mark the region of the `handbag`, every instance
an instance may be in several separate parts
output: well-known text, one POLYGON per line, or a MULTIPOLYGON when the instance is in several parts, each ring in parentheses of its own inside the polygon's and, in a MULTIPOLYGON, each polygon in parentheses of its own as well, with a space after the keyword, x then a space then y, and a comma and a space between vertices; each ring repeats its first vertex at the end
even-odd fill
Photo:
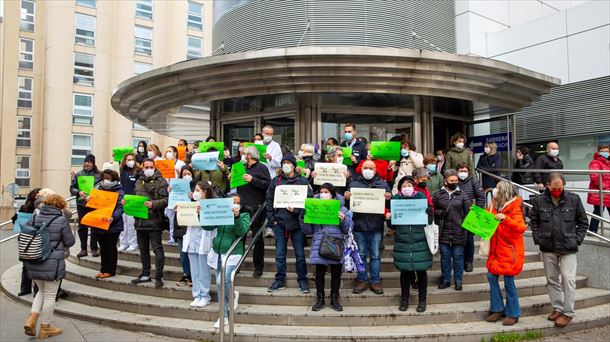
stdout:
POLYGON ((344 238, 334 237, 326 233, 324 229, 323 234, 320 242, 319 253, 320 257, 333 260, 340 261, 343 259, 344 245, 344 238))
POLYGON ((428 246, 431 254, 434 255, 438 252, 439 246, 439 227, 433 222, 430 224, 425 226, 424 229, 425 234, 428 246))
POLYGON ((490 253, 490 240, 481 239, 479 245, 479 255, 483 257, 488 257, 490 253))

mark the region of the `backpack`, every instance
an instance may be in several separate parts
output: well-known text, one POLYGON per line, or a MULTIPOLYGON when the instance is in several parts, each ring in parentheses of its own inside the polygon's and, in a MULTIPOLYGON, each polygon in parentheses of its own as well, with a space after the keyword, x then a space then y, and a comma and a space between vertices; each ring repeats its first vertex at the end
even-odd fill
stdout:
POLYGON ((21 225, 21 231, 18 236, 18 250, 19 260, 23 262, 40 263, 48 259, 61 242, 61 240, 57 242, 54 248, 51 248, 47 229, 55 219, 63 215, 57 215, 48 222, 36 223, 36 214, 32 218, 31 222, 21 225))

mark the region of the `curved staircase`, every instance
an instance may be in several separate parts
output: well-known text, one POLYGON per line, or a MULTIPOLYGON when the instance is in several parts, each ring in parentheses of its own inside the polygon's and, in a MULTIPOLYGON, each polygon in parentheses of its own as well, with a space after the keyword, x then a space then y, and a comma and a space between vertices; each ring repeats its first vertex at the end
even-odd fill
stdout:
MULTIPOLYGON (((287 289, 271 294, 265 290, 271 284, 275 272, 273 239, 265 239, 265 271, 261 279, 252 278, 253 265, 249 256, 236 278, 236 288, 240 293, 235 326, 236 339, 242 341, 297 340, 334 341, 338 340, 351 341, 368 340, 383 341, 413 339, 429 340, 476 341, 504 332, 541 331, 549 335, 610 324, 610 291, 587 287, 586 277, 578 277, 576 301, 577 315, 570 325, 563 329, 556 328, 545 318, 552 309, 549 302, 543 268, 537 252, 526 252, 526 262, 523 272, 516 280, 523 316, 515 326, 505 327, 500 323, 483 322, 488 313, 489 297, 484 260, 475 254, 475 270, 471 273, 465 273, 463 292, 451 288, 440 290, 436 287, 440 274, 440 263, 438 254, 429 273, 428 305, 426 313, 416 313, 417 290, 411 290, 411 305, 406 313, 399 311, 399 272, 394 268, 392 260, 392 238, 384 237, 386 247, 382 254, 382 284, 386 293, 378 296, 369 291, 357 296, 351 293, 353 274, 343 274, 342 288, 340 293, 344 311, 336 312, 328 307, 318 312, 310 311, 315 295, 315 284, 311 281, 312 294, 302 294, 298 291, 294 269, 294 253, 289 246, 287 289)), ((135 253, 120 253, 117 276, 102 280, 96 280, 100 259, 89 256, 78 260, 75 256, 78 250, 74 247, 67 263, 67 277, 61 287, 69 293, 69 297, 57 303, 56 311, 66 316, 125 329, 144 331, 178 338, 218 340, 218 336, 212 325, 218 317, 218 306, 216 302, 202 309, 190 308, 191 294, 189 287, 177 287, 175 283, 181 274, 177 247, 165 245, 165 286, 157 291, 151 282, 133 286, 130 282, 140 271, 139 255, 135 253)), ((21 269, 21 265, 15 265, 2 276, 2 288, 14 300, 31 303, 32 296, 17 297, 21 269)), ((212 282, 212 299, 217 300, 214 276, 212 282)), ((309 266, 310 277, 313 277, 313 268, 309 266)), ((327 275, 327 290, 331 286, 327 275)))

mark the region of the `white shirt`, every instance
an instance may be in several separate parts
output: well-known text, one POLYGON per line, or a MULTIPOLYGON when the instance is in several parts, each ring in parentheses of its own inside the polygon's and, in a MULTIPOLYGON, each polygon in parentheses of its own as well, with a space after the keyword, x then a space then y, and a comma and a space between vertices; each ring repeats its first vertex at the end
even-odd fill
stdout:
MULTIPOLYGON (((273 159, 267 161, 267 166, 270 173, 272 179, 276 173, 276 169, 281 167, 281 161, 283 157, 281 146, 273 140, 267 145, 266 153, 271 155, 273 159)), ((265 156, 260 156, 261 160, 265 156)))

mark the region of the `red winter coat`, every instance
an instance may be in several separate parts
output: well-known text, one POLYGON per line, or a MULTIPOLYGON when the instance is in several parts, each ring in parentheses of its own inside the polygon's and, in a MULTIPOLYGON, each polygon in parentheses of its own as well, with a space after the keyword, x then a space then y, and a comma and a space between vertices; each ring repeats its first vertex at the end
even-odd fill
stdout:
MULTIPOLYGON (((610 170, 610 160, 605 158, 597 153, 595 153, 593 159, 589 165, 589 170, 610 170)), ((599 174, 590 173, 590 180, 589 189, 599 190, 599 174)), ((600 205, 600 197, 598 192, 594 193, 588 193, 587 203, 598 206, 600 205)), ((602 174, 603 190, 610 190, 610 174, 602 174)), ((604 207, 610 207, 610 194, 604 194, 604 207)))
MULTIPOLYGON (((524 243, 523 234, 527 228, 523 217, 522 208, 522 199, 517 196, 507 203, 507 204, 500 212, 507 217, 500 223, 490 241, 490 254, 488 258, 486 266, 489 272, 495 275, 515 276, 521 273, 524 262, 524 243)), ((489 210, 495 215, 498 212, 494 209, 489 210)))

